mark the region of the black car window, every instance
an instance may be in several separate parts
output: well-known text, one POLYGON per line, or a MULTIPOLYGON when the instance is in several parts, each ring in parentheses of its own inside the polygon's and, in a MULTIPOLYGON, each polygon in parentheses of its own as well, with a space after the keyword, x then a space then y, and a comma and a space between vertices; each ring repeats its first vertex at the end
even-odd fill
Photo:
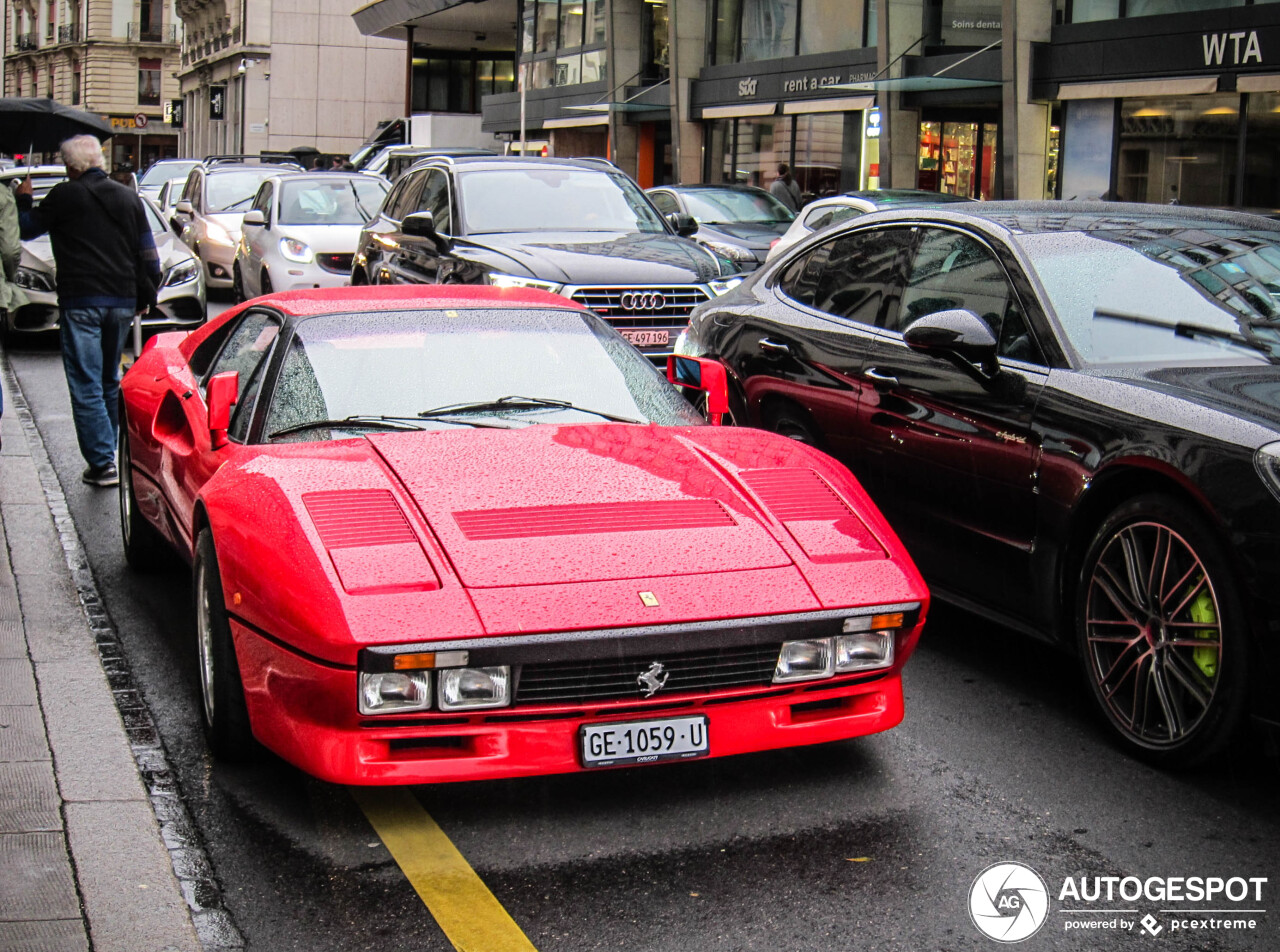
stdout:
POLYGON ((393 206, 388 204, 387 216, 396 221, 401 221, 405 216, 418 208, 418 197, 421 192, 426 172, 418 172, 407 175, 393 206))
POLYGON ((680 212, 679 204, 674 195, 669 192, 663 191, 648 193, 654 204, 663 215, 680 212))
POLYGON ((452 234, 450 207, 450 197, 447 177, 441 170, 431 169, 426 172, 416 211, 432 213, 435 230, 441 234, 452 234))
POLYGON ((798 303, 813 307, 818 280, 822 273, 822 268, 830 249, 829 243, 816 247, 807 253, 799 256, 784 269, 778 281, 778 289, 798 303))
POLYGON ((912 239, 912 231, 907 228, 887 228, 856 231, 826 243, 829 249, 814 288, 813 307, 849 321, 871 325, 891 323, 896 318, 900 267, 912 239))
POLYGON ((243 443, 261 386, 261 379, 274 343, 280 331, 280 319, 261 311, 250 311, 245 315, 232 333, 210 369, 210 376, 229 371, 238 371, 238 394, 228 435, 243 443))

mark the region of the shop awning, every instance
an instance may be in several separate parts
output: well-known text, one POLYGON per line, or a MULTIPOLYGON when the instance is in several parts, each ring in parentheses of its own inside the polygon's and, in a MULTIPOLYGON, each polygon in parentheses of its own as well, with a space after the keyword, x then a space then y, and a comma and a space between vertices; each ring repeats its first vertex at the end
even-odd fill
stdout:
POLYGON ((608 124, 607 114, 597 115, 575 116, 550 119, 544 120, 541 126, 545 129, 554 129, 599 126, 604 126, 608 124))
POLYGON ((1264 75, 1246 75, 1237 77, 1237 88, 1238 92, 1257 93, 1280 92, 1280 74, 1268 74, 1264 75))
POLYGON ((875 104, 874 96, 850 97, 820 100, 796 101, 783 103, 782 111, 784 115, 838 112, 859 111, 872 108, 875 104))
POLYGON ((1069 84, 1061 84, 1056 98, 1061 101, 1076 100, 1110 99, 1132 97, 1178 96, 1216 92, 1218 87, 1218 76, 1152 79, 1069 84))

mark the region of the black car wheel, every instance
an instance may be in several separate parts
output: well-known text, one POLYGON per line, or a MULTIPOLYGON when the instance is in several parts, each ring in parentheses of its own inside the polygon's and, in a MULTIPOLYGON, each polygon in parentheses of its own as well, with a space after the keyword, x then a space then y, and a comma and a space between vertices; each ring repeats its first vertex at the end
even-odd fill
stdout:
POLYGON ((1085 673, 1097 702, 1114 732, 1140 756, 1163 766, 1189 766, 1220 750, 1239 722, 1244 703, 1247 638, 1234 580, 1221 546, 1204 518, 1174 497, 1152 493, 1132 499, 1112 512, 1100 527, 1084 559, 1076 597, 1076 630, 1085 673))
POLYGON ((155 527, 140 513, 134 488, 131 458, 125 418, 122 413, 120 420, 120 430, 118 439, 119 501, 120 522, 124 554, 130 567, 141 572, 155 571, 163 567, 169 560, 171 553, 163 537, 155 527))
POLYGON ((198 537, 193 568, 197 651, 202 709, 202 720, 208 745, 217 758, 228 761, 242 761, 252 756, 255 746, 250 727, 241 677, 230 630, 216 553, 211 533, 205 528, 198 537))
POLYGON ((792 406, 783 404, 773 407, 766 411, 764 420, 765 428, 774 432, 810 446, 819 447, 820 442, 815 429, 802 412, 792 406))
POLYGON ((237 263, 233 265, 233 279, 232 292, 233 302, 237 304, 244 302, 247 298, 244 290, 242 273, 239 264, 237 263))

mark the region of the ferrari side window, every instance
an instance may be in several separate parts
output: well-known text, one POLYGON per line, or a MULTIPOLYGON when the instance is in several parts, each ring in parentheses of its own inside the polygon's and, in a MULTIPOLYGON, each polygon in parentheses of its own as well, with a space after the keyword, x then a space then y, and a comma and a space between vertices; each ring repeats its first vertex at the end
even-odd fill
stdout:
POLYGON ((886 324, 896 316, 900 269, 904 256, 912 241, 913 233, 909 228, 887 228, 856 231, 831 242, 825 266, 817 284, 813 307, 849 321, 869 325, 886 324))
POLYGON ((280 324, 278 319, 262 311, 250 311, 238 324, 210 369, 210 375, 236 370, 239 375, 237 399, 229 432, 230 437, 242 441, 247 431, 272 346, 279 333, 280 324))

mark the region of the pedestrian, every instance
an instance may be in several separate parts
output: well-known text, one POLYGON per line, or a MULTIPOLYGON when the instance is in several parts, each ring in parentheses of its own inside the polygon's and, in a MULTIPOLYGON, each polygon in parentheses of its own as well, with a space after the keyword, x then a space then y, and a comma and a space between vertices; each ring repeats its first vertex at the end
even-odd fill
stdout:
POLYGON ((134 313, 154 304, 160 281, 158 254, 141 200, 135 192, 106 177, 100 141, 88 134, 65 139, 59 150, 69 180, 55 186, 37 207, 33 207, 31 180, 26 178, 17 190, 21 238, 30 239, 49 233, 57 273, 61 347, 79 448, 88 465, 81 478, 88 484, 105 487, 120 482, 114 457, 118 428, 119 364, 134 313))
MULTIPOLYGON (((0 261, 2 265, 0 272, 0 311, 14 312, 20 307, 29 303, 24 291, 14 283, 21 255, 18 214, 16 200, 10 188, 0 186, 0 261)), ((0 388, 0 417, 3 413, 3 390, 0 388)))
POLYGON ((769 190, 772 195, 794 212, 799 212, 801 205, 801 191, 799 185, 793 179, 790 168, 785 162, 778 165, 778 176, 771 185, 769 190))

